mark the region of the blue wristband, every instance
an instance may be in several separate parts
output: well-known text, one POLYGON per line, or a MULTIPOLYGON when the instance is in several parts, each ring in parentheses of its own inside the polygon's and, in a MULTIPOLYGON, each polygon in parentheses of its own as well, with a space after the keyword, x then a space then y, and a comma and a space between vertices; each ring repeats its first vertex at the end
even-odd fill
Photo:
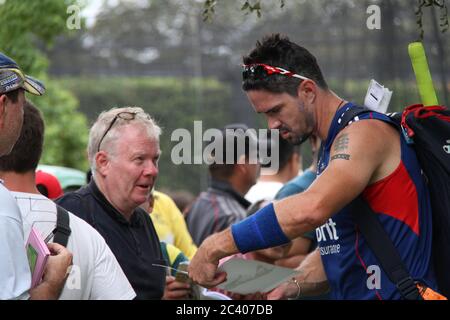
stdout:
POLYGON ((276 217, 273 204, 272 203, 259 210, 254 214, 246 219, 238 223, 232 225, 231 230, 233 237, 237 247, 241 253, 244 253, 261 249, 278 246, 290 242, 289 238, 285 235, 280 226, 276 217))

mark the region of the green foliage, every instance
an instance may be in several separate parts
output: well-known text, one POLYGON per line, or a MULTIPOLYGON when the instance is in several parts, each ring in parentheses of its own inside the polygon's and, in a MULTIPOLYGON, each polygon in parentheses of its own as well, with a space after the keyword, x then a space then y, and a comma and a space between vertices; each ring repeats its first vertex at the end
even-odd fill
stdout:
POLYGON ((88 129, 86 117, 78 111, 78 100, 57 81, 46 81, 47 92, 44 96, 38 97, 29 95, 28 97, 43 113, 45 121, 45 131, 44 150, 40 163, 47 164, 65 166, 75 168, 86 171, 88 167, 86 152, 88 129))
MULTIPOLYGON (((246 14, 255 13, 259 19, 262 15, 261 12, 262 8, 261 4, 261 0, 256 0, 252 1, 248 0, 244 0, 240 10, 246 14)), ((217 0, 205 0, 204 2, 202 15, 204 21, 212 21, 212 18, 215 13, 215 7, 217 4, 217 0)), ((284 8, 285 4, 285 0, 279 0, 280 8, 284 8)))
MULTIPOLYGON (((449 27, 447 7, 445 1, 446 0, 418 0, 418 5, 415 11, 416 19, 416 23, 418 27, 419 33, 419 40, 423 40, 424 36, 424 32, 423 25, 422 21, 423 11, 422 11, 424 7, 435 7, 439 8, 440 12, 440 21, 439 26, 440 24, 441 32, 443 33, 447 31, 449 27)), ((430 8, 433 9, 435 8, 430 8)))
POLYGON ((198 192, 206 185, 206 165, 174 165, 171 159, 171 149, 179 143, 171 140, 171 134, 175 129, 184 128, 191 132, 192 142, 194 137, 193 133, 195 120, 201 120, 203 129, 222 127, 229 122, 230 89, 225 85, 213 79, 148 78, 150 77, 138 78, 114 77, 110 78, 64 78, 59 80, 60 84, 73 92, 80 102, 80 110, 84 112, 92 123, 97 117, 99 113, 112 107, 135 106, 143 107, 157 122, 163 131, 160 142, 162 153, 160 161, 160 173, 158 179, 158 188, 183 189, 198 192))
POLYGON ((4 4, 0 5, 0 20, 2 24, 0 31, 0 51, 12 57, 27 74, 37 77, 45 83, 47 88, 47 93, 43 97, 28 96, 38 106, 43 113, 46 124, 46 129, 43 155, 41 162, 47 164, 66 166, 86 170, 85 149, 87 138, 87 122, 85 116, 77 110, 78 102, 74 96, 55 81, 49 80, 47 76, 48 61, 45 53, 37 48, 49 48, 56 36, 67 32, 66 21, 68 17, 67 6, 78 3, 74 0, 19 0, 6 0, 4 4))
POLYGON ((77 1, 73 0, 41 0, 37 1, 33 0, 6 0, 4 4, 0 6, 0 21, 2 21, 2 26, 0 29, 0 40, 1 51, 18 61, 22 69, 26 72, 42 77, 46 70, 48 62, 45 56, 41 51, 37 49, 37 43, 42 44, 47 47, 51 45, 56 36, 66 31, 67 7, 77 1))

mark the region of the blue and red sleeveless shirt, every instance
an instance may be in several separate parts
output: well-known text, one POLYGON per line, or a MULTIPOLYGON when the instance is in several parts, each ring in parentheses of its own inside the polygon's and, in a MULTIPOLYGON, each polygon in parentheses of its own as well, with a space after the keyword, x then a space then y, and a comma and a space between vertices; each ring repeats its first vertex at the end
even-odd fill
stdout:
MULTIPOLYGON (((377 216, 393 242, 412 277, 431 288, 436 289, 435 277, 432 268, 431 250, 432 240, 432 229, 430 197, 415 153, 411 146, 407 144, 402 135, 398 134, 401 142, 401 160, 399 165, 390 175, 379 181, 367 186, 363 192, 363 196, 377 216)), ((318 244, 322 260, 331 288, 331 297, 335 299, 400 299, 401 295, 394 285, 385 274, 375 256, 369 248, 357 226, 354 222, 347 206, 336 213, 322 226, 316 229, 318 244)), ((341 119, 344 113, 355 105, 348 103, 338 110, 332 121, 327 139, 323 144, 323 150, 318 166, 318 176, 325 170, 329 162, 331 146, 341 128, 341 119)), ((387 122, 392 123, 389 117, 380 113, 372 112, 355 117, 354 121, 361 121, 367 119, 376 119, 387 122)), ((369 140, 366 148, 370 148, 369 140)), ((373 139, 377 138, 375 134, 373 139)))

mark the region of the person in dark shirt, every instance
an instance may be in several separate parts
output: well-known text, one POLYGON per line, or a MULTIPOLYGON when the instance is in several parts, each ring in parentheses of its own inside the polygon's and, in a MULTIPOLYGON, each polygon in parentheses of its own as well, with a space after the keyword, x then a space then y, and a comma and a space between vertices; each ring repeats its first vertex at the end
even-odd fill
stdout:
POLYGON ((246 216, 246 210, 252 204, 243 197, 247 193, 251 186, 255 184, 258 177, 260 168, 259 163, 252 163, 256 159, 251 159, 252 148, 256 149, 257 140, 256 136, 251 135, 248 127, 244 124, 230 124, 221 130, 221 135, 217 143, 223 146, 221 152, 211 154, 211 163, 208 168, 210 176, 209 186, 207 190, 202 192, 192 204, 185 214, 188 228, 196 245, 200 245, 204 239, 213 234, 225 229, 234 223, 243 220, 246 216), (241 150, 237 147, 243 142, 244 148, 241 150), (232 160, 230 164, 225 159, 232 160))
POLYGON ((158 237, 149 215, 138 206, 145 202, 155 182, 158 172, 158 161, 160 153, 159 142, 160 129, 150 116, 140 108, 134 107, 112 109, 101 114, 90 130, 88 149, 88 156, 93 175, 88 185, 59 199, 57 203, 88 222, 102 235, 113 252, 136 293, 138 299, 161 299, 164 293, 166 269, 154 265, 165 265, 158 237))

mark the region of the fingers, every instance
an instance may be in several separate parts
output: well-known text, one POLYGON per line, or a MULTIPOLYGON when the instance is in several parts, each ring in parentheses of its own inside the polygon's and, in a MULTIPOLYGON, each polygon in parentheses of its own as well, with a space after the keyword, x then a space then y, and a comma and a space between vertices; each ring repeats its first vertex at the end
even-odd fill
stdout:
POLYGON ((188 299, 190 296, 191 290, 187 290, 183 289, 184 290, 176 290, 166 291, 164 295, 163 299, 168 300, 184 299, 188 299))
POLYGON ((216 273, 216 274, 214 278, 214 282, 212 284, 213 287, 218 285, 226 281, 227 277, 227 273, 225 272, 216 273))
POLYGON ((284 300, 288 299, 290 294, 289 289, 289 283, 285 282, 274 289, 272 291, 268 292, 266 296, 267 300, 284 300))
POLYGON ((66 264, 66 266, 72 265, 73 261, 73 256, 71 252, 68 249, 61 245, 56 243, 48 243, 47 245, 51 253, 51 255, 48 260, 52 260, 57 261, 61 264, 66 264))
POLYGON ((174 277, 172 276, 167 276, 166 279, 166 285, 163 299, 171 300, 176 299, 188 299, 191 293, 191 284, 187 283, 176 281, 174 277))
POLYGON ((72 262, 73 256, 71 252, 65 247, 59 244, 55 243, 48 243, 47 246, 52 256, 57 256, 62 260, 64 260, 67 261, 71 266, 72 262))
POLYGON ((212 278, 212 280, 210 276, 209 279, 205 274, 201 274, 198 276, 193 276, 192 279, 195 283, 209 289, 215 287, 220 284, 226 281, 227 275, 225 272, 219 272, 221 273, 216 273, 212 278))
POLYGON ((166 286, 175 281, 175 277, 171 276, 166 276, 166 286))
POLYGON ((67 249, 63 246, 57 243, 47 243, 47 246, 50 251, 52 255, 57 255, 67 249))
POLYGON ((269 300, 279 300, 283 299, 283 294, 279 291, 281 290, 275 289, 267 294, 266 299, 269 300))
POLYGON ((174 277, 170 276, 167 276, 166 279, 166 288, 170 289, 171 290, 189 290, 191 289, 191 285, 188 283, 177 281, 176 281, 174 277))

